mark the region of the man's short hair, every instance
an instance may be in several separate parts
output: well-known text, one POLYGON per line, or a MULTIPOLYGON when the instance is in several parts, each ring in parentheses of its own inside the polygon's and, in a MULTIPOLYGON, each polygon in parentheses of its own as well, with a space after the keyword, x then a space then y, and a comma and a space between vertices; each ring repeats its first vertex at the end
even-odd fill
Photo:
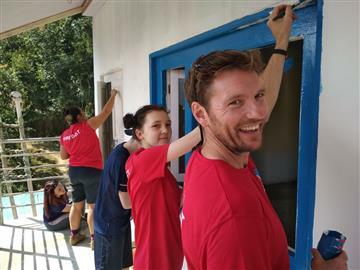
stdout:
POLYGON ((247 52, 242 52, 234 50, 227 50, 225 51, 215 51, 204 56, 199 57, 193 64, 185 84, 185 92, 186 98, 190 106, 195 101, 201 105, 207 107, 210 94, 208 92, 210 87, 213 82, 222 72, 237 69, 247 71, 253 71, 259 74, 263 71, 265 65, 262 60, 260 50, 254 50, 247 52))

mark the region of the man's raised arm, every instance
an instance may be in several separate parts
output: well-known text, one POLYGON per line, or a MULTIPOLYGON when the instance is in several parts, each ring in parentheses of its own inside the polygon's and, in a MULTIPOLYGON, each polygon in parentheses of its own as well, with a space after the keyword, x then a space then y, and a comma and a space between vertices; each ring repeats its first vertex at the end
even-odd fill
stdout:
POLYGON ((268 106, 268 119, 274 107, 278 97, 280 87, 283 74, 284 62, 285 62, 288 46, 292 23, 295 18, 295 15, 292 11, 291 6, 281 5, 274 8, 267 23, 276 41, 275 45, 275 49, 264 71, 261 76, 262 77, 266 92, 265 96, 268 106), (276 20, 272 20, 283 10, 285 9, 285 13, 284 17, 276 20))

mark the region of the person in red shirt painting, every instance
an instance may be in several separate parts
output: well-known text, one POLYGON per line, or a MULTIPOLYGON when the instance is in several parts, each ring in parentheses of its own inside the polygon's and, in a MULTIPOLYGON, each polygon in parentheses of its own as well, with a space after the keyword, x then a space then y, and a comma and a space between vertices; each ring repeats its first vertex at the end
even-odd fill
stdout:
POLYGON ((132 207, 132 213, 134 220, 136 249, 134 259, 134 269, 140 270, 145 269, 154 269, 159 270, 164 269, 178 270, 182 268, 184 255, 182 248, 180 226, 180 214, 181 192, 174 177, 168 169, 168 162, 183 155, 192 149, 200 140, 199 127, 178 140, 170 143, 171 133, 171 121, 165 108, 154 105, 146 105, 138 110, 135 115, 127 114, 124 118, 124 127, 133 129, 133 137, 141 143, 142 148, 131 155, 126 164, 126 173, 128 177, 128 190, 132 207))
POLYGON ((76 107, 65 108, 64 113, 65 119, 71 126, 61 134, 60 141, 60 155, 62 159, 69 159, 69 176, 72 188, 72 198, 73 202, 69 216, 71 233, 70 240, 70 245, 75 245, 79 242, 84 240, 85 236, 80 233, 80 227, 81 215, 84 208, 85 198, 88 206, 88 211, 87 220, 91 239, 89 244, 92 250, 94 246, 93 241, 94 237, 93 214, 100 178, 103 166, 102 156, 98 137, 97 136, 95 130, 101 126, 111 113, 117 92, 116 90, 111 90, 111 96, 98 115, 88 119, 80 108, 76 107))
MULTIPOLYGON (((185 256, 190 270, 217 269, 272 270, 290 270, 287 241, 282 225, 267 196, 261 180, 256 171, 256 167, 250 156, 250 152, 256 150, 261 146, 263 129, 276 102, 280 86, 292 23, 295 17, 290 6, 281 5, 273 10, 268 23, 276 42, 272 57, 264 70, 259 52, 219 51, 213 52, 197 59, 191 68, 185 87, 187 101, 191 106, 193 115, 203 130, 205 143, 192 154, 186 170, 184 185, 184 203, 182 221, 182 237, 185 256), (277 20, 273 20, 281 11, 285 11, 284 17, 277 20)), ((315 251, 313 269, 328 269, 320 259, 315 251)))

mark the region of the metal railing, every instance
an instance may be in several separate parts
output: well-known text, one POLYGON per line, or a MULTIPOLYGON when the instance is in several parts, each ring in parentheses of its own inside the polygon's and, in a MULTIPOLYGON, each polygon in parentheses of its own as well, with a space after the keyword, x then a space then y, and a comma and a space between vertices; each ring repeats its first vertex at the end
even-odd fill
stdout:
MULTIPOLYGON (((36 206, 42 204, 42 202, 35 202, 34 193, 38 193, 40 190, 33 190, 33 183, 37 181, 43 181, 56 179, 59 180, 65 180, 65 184, 68 185, 68 176, 66 172, 60 175, 55 175, 40 177, 33 177, 30 170, 34 170, 48 168, 67 168, 67 164, 50 164, 31 165, 29 158, 32 157, 43 157, 50 156, 48 157, 60 156, 60 151, 48 151, 44 150, 40 152, 31 153, 27 148, 21 150, 22 153, 18 153, 19 149, 11 152, 18 152, 14 154, 9 154, 10 150, 5 150, 4 144, 25 144, 33 143, 58 142, 60 137, 31 138, 2 140, 0 135, 0 152, 2 167, 0 171, 3 177, 0 181, 0 224, 3 224, 4 220, 4 209, 11 209, 13 218, 16 219, 18 218, 17 208, 30 206, 32 211, 33 216, 37 216, 36 206), (24 183, 27 182, 27 188, 30 199, 30 203, 20 204, 16 204, 14 196, 24 194, 24 192, 13 192, 14 183, 24 183), (13 167, 9 166, 9 159, 14 158, 18 158, 20 157, 28 159, 24 166, 19 166, 13 167), (2 197, 9 197, 10 206, 4 206, 2 202, 2 197), (16 174, 16 178, 10 174, 21 170, 25 171, 25 174, 16 174), (4 195, 2 192, 4 185, 6 188, 6 192, 4 195), (30 166, 26 166, 27 163, 30 166)), ((2 122, 0 120, 0 131, 2 122)))
POLYGON ((38 181, 43 181, 53 179, 68 179, 67 174, 38 177, 32 177, 32 170, 55 167, 57 168, 65 166, 67 164, 51 164, 31 165, 30 157, 49 155, 59 155, 58 151, 46 152, 48 151, 41 151, 41 153, 33 153, 29 150, 28 145, 29 144, 59 141, 59 137, 30 138, 26 138, 22 113, 22 102, 21 94, 15 91, 10 93, 15 107, 18 124, 11 124, 3 123, 0 116, 0 155, 2 167, 0 171, 2 174, 2 179, 0 179, 0 224, 4 224, 3 210, 11 207, 13 218, 18 219, 17 207, 31 206, 32 213, 33 217, 37 215, 36 209, 36 205, 41 203, 35 203, 34 194, 33 182, 38 181), (30 203, 23 205, 16 205, 14 196, 19 193, 14 193, 13 190, 14 184, 25 183, 26 181, 26 184, 30 199, 30 203), (4 136, 3 128, 14 128, 19 130, 19 139, 5 139, 4 136), (8 159, 22 157, 22 165, 13 167, 9 166, 9 164, 13 164, 8 159), (6 194, 9 198, 10 206, 4 207, 3 204, 3 186, 5 186, 6 194), (20 144, 20 149, 8 149, 4 148, 9 144, 20 144), (21 170, 25 173, 16 175, 16 178, 12 177, 12 172, 21 170), (6 152, 16 152, 11 154, 6 152))

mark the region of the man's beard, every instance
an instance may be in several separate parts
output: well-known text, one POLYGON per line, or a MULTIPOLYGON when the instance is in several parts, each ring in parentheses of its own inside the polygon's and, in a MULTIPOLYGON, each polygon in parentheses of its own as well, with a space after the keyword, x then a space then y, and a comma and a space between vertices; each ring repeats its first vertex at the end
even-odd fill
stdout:
MULTIPOLYGON (((259 146, 255 148, 248 145, 243 142, 237 132, 233 133, 231 133, 228 127, 222 127, 222 126, 218 120, 214 117, 213 118, 212 124, 210 127, 211 131, 216 139, 227 149, 233 154, 236 155, 240 155, 245 153, 248 152, 254 151, 260 148, 262 143, 262 136, 260 139, 260 144, 259 146), (217 127, 218 128, 213 128, 213 127, 217 127)), ((258 131, 261 132, 261 137, 262 135, 262 130, 258 131)), ((235 127, 236 130, 238 130, 238 127, 235 127)), ((262 129, 262 126, 258 128, 262 129)))

